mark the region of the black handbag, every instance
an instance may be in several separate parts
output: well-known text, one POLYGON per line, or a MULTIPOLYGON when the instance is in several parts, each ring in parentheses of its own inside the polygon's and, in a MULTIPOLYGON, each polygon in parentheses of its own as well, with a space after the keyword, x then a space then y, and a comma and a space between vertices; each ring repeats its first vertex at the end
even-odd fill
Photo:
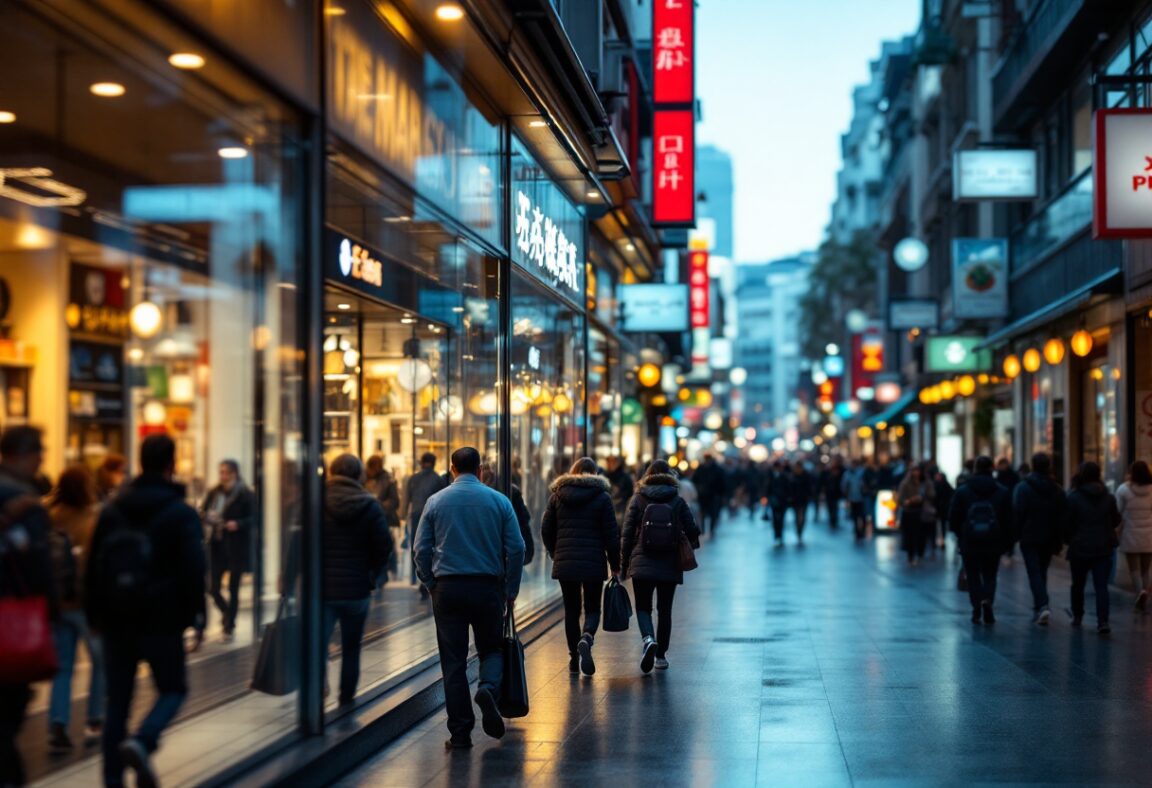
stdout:
POLYGON ((275 620, 266 627, 261 640, 251 685, 252 690, 275 696, 281 696, 293 693, 298 689, 300 669, 299 659, 300 641, 300 621, 298 616, 286 614, 287 597, 281 597, 275 620))
POLYGON ((628 630, 633 611, 631 602, 626 588, 617 579, 612 578, 605 587, 603 598, 603 629, 608 632, 620 632, 628 630))
POLYGON ((678 550, 679 567, 681 571, 687 572, 698 568, 698 564, 694 550, 686 535, 681 534, 680 542, 678 550))
POLYGON ((510 608, 505 618, 503 652, 503 675, 498 705, 501 715, 506 718, 517 718, 527 716, 529 712, 529 698, 525 666, 524 648, 517 634, 513 610, 510 608))

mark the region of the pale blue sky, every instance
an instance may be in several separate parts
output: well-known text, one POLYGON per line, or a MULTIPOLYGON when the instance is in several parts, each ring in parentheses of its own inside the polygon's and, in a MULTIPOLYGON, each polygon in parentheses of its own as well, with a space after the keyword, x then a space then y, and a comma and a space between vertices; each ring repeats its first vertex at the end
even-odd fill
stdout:
POLYGON ((835 193, 835 176, 840 164, 839 139, 851 120, 851 89, 869 78, 868 63, 879 55, 881 40, 899 38, 916 30, 922 0, 699 0, 697 10, 698 44, 697 67, 698 93, 703 102, 703 121, 698 130, 698 142, 717 145, 733 156, 735 183, 735 259, 739 262, 762 262, 817 247, 823 239, 835 193))

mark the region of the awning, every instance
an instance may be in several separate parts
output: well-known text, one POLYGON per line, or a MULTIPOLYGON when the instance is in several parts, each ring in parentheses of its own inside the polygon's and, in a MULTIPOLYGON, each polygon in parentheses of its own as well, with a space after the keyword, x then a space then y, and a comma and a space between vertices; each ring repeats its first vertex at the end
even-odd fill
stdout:
POLYGON ((887 409, 876 415, 871 417, 864 422, 864 426, 874 427, 881 422, 890 423, 896 421, 901 414, 914 402, 918 400, 918 392, 914 391, 906 391, 898 400, 890 405, 887 409))
POLYGON ((1066 315, 1088 304, 1095 295, 1103 293, 1113 294, 1117 292, 1115 285, 1123 281, 1122 270, 1115 269, 1070 292, 1060 299, 1014 322, 990 335, 981 343, 974 348, 976 352, 987 349, 995 349, 1014 337, 1040 327, 1050 322, 1066 315))

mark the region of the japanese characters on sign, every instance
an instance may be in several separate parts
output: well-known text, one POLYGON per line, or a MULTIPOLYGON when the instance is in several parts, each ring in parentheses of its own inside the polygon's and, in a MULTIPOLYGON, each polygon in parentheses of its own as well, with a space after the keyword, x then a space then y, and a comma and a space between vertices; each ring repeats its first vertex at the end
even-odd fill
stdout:
POLYGON ((705 251, 692 251, 689 256, 689 288, 690 324, 693 329, 702 328, 708 328, 710 324, 710 297, 709 254, 705 251))
POLYGON ((1114 109, 1096 111, 1095 123, 1093 179, 1094 210, 1093 223, 1094 236, 1098 238, 1152 238, 1152 142, 1152 109, 1114 109))
POLYGON ((694 102, 694 33, 693 0, 656 0, 653 7, 653 90, 655 103, 659 105, 675 104, 686 105, 694 102))
POLYGON ((519 190, 516 196, 515 232, 517 249, 538 267, 544 269, 551 278, 566 286, 574 292, 579 294, 579 260, 577 243, 571 241, 553 218, 546 215, 539 205, 535 204, 529 195, 519 190))
POLYGON ((653 222, 660 225, 693 225, 695 217, 695 119, 693 110, 668 110, 656 109, 654 117, 653 153, 653 222))

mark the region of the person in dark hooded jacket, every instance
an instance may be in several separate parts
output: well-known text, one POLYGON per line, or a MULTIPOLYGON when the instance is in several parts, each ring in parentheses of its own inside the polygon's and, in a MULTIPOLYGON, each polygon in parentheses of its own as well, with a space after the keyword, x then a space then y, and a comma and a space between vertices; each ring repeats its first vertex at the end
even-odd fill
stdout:
POLYGON ((983 456, 976 459, 973 474, 954 494, 950 506, 949 521, 959 540, 960 550, 968 581, 973 623, 996 623, 993 609, 1000 558, 1010 541, 1012 529, 1012 507, 1009 492, 992 477, 993 464, 991 458, 983 456))
POLYGON ((642 532, 647 508, 652 504, 665 504, 672 507, 674 521, 680 533, 695 547, 699 547, 700 530, 688 506, 679 495, 677 477, 665 460, 656 460, 649 467, 626 511, 621 540, 621 575, 632 579, 637 619, 642 637, 641 671, 648 674, 654 666, 662 670, 669 668, 666 656, 669 647, 672 624, 672 608, 676 587, 684 582, 678 552, 648 553, 643 550, 642 532), (652 604, 655 593, 659 615, 659 631, 653 629, 652 604))
POLYGON ((1087 579, 1091 573, 1096 596, 1097 628, 1100 634, 1107 634, 1111 631, 1109 622, 1110 602, 1108 584, 1113 552, 1119 543, 1117 530, 1122 521, 1115 498, 1102 483, 1100 466, 1093 462, 1084 462, 1073 480, 1072 490, 1067 497, 1066 526, 1067 556, 1072 574, 1071 601, 1074 626, 1080 626, 1084 615, 1084 592, 1087 579))
POLYGON ((136 772, 138 785, 154 785, 157 778, 150 762, 162 733, 176 715, 186 695, 184 631, 190 627, 196 630, 197 647, 202 640, 206 618, 205 599, 206 562, 199 514, 185 502, 185 488, 173 481, 176 446, 168 435, 147 436, 140 448, 141 473, 102 511, 95 529, 85 575, 84 603, 89 625, 102 636, 105 649, 107 712, 103 734, 103 771, 105 786, 123 785, 125 764, 136 772), (153 708, 130 737, 127 730, 136 683, 137 666, 142 660, 148 663, 157 692, 153 708), (138 583, 126 590, 124 577, 138 577, 138 583))
POLYGON ((570 657, 569 670, 591 676, 595 671, 592 648, 600 620, 603 585, 608 576, 606 565, 611 567, 612 576, 618 579, 620 570, 619 531, 608 479, 599 475, 596 462, 589 458, 582 458, 575 463, 568 474, 559 477, 551 485, 551 495, 542 521, 542 540, 553 561, 552 577, 560 582, 565 606, 565 627, 570 657), (582 606, 584 614, 583 629, 580 620, 582 606))
POLYGON ((377 498, 363 487, 364 466, 355 455, 342 454, 332 462, 325 492, 325 512, 323 540, 324 643, 330 639, 338 621, 340 625, 342 650, 339 701, 342 705, 353 702, 359 677, 361 642, 369 607, 369 597, 375 585, 375 579, 386 565, 392 546, 386 515, 377 498))
POLYGON ((1016 532, 1029 579, 1034 605, 1034 623, 1046 627, 1050 618, 1047 576, 1051 558, 1062 550, 1066 500, 1063 489, 1051 478, 1051 459, 1046 453, 1038 453, 1032 456, 1031 471, 1015 488, 1013 494, 1014 519, 1016 532))

